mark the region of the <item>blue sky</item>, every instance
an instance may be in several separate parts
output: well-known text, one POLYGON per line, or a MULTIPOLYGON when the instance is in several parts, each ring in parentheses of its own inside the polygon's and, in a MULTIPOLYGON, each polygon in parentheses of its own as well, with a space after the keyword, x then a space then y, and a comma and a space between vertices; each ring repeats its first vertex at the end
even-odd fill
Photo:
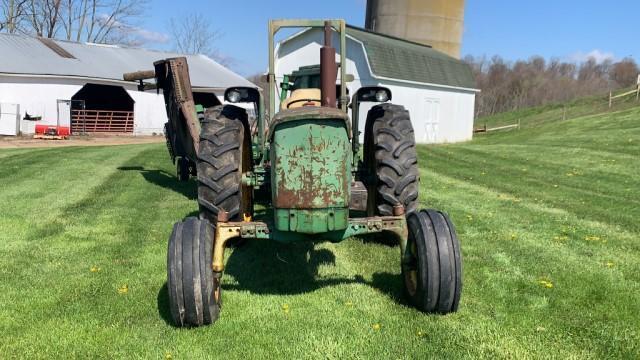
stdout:
MULTIPOLYGON (((582 60, 590 54, 598 58, 611 57, 619 59, 630 55, 640 63, 640 0, 618 0, 606 2, 591 0, 519 0, 467 0, 462 53, 477 56, 498 54, 510 60, 527 58, 534 54, 574 61, 582 60)), ((219 52, 236 60, 231 68, 244 76, 264 71, 267 63, 267 23, 270 18, 345 18, 349 24, 364 26, 366 0, 237 0, 233 1, 211 0, 179 1, 181 9, 175 9, 178 3, 174 0, 151 0, 147 17, 141 20, 140 26, 161 40, 169 32, 167 28, 170 17, 184 16, 197 11, 208 15, 215 29, 221 30, 223 36, 215 42, 219 52)), ((150 42, 146 46, 152 48, 171 49, 170 43, 150 42)))

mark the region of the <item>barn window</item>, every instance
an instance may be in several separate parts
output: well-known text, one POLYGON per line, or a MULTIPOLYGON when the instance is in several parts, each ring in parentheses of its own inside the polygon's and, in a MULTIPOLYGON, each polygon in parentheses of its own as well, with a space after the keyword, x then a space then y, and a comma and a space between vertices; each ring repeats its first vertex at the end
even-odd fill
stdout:
POLYGON ((133 133, 134 127, 134 101, 129 95, 123 87, 106 85, 94 84, 88 83, 72 97, 72 133, 133 133))

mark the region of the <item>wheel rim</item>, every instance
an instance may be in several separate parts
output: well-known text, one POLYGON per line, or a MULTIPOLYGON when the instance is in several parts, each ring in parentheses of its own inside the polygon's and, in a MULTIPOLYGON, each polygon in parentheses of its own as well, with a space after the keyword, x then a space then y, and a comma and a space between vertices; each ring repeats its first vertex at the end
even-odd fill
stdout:
POLYGON ((403 264, 403 272, 405 284, 406 289, 410 296, 415 296, 417 292, 418 284, 418 277, 417 254, 417 248, 414 234, 410 230, 408 241, 405 261, 403 264))

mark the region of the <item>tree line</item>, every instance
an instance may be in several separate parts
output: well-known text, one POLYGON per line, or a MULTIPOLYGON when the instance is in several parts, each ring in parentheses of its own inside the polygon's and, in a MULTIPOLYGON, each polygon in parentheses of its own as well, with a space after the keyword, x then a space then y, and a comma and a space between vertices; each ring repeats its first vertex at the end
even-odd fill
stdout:
POLYGON ((467 56, 463 60, 470 65, 481 93, 478 94, 476 102, 476 116, 480 117, 513 110, 552 103, 569 101, 580 97, 602 95, 611 91, 636 85, 640 71, 635 61, 630 57, 615 62, 609 58, 598 62, 593 56, 582 62, 575 63, 562 61, 557 59, 546 60, 539 56, 534 56, 527 60, 509 62, 497 55, 491 58, 467 56))
POLYGON ((136 44, 141 41, 136 35, 138 29, 135 23, 144 13, 147 0, 0 0, 0 31, 15 34, 28 34, 48 38, 54 38, 79 42, 136 44))

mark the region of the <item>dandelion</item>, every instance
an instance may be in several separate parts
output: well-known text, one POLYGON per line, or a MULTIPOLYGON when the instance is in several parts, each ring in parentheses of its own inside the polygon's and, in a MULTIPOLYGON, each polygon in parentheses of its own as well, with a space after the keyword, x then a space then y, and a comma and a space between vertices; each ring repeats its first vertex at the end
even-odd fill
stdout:
POLYGON ((541 332, 546 331, 546 328, 542 327, 543 326, 538 326, 536 329, 537 332, 541 332))
POLYGON ((549 280, 545 279, 540 279, 538 282, 541 286, 545 288, 550 289, 554 287, 553 283, 549 280))
POLYGON ((345 305, 348 307, 352 307, 353 305, 354 304, 350 301, 346 301, 348 302, 345 302, 345 305))
POLYGON ((517 234, 513 233, 511 235, 511 240, 516 240, 517 238, 517 234))
POLYGON ((95 273, 99 272, 101 269, 101 268, 95 265, 90 268, 90 272, 95 273))
POLYGON ((607 263, 605 264, 607 268, 612 268, 616 265, 611 261, 607 261, 609 262, 605 262, 607 263))
POLYGON ((120 294, 127 294, 128 292, 128 285, 126 284, 124 284, 118 288, 117 291, 120 294))
POLYGON ((586 236, 585 239, 587 241, 600 241, 601 239, 600 237, 596 236, 586 236))
POLYGON ((170 352, 166 352, 165 355, 165 359, 167 360, 171 360, 172 358, 172 354, 170 352))
POLYGON ((283 312, 286 314, 290 313, 289 312, 289 305, 287 304, 283 304, 282 307, 283 312))
POLYGON ((473 219, 472 215, 467 215, 468 222, 469 221, 473 221, 473 219))
POLYGON ((382 325, 378 323, 376 323, 372 325, 372 329, 376 331, 379 331, 382 327, 382 325))
POLYGON ((416 333, 417 336, 420 337, 424 337, 426 335, 423 331, 419 330, 416 333))

